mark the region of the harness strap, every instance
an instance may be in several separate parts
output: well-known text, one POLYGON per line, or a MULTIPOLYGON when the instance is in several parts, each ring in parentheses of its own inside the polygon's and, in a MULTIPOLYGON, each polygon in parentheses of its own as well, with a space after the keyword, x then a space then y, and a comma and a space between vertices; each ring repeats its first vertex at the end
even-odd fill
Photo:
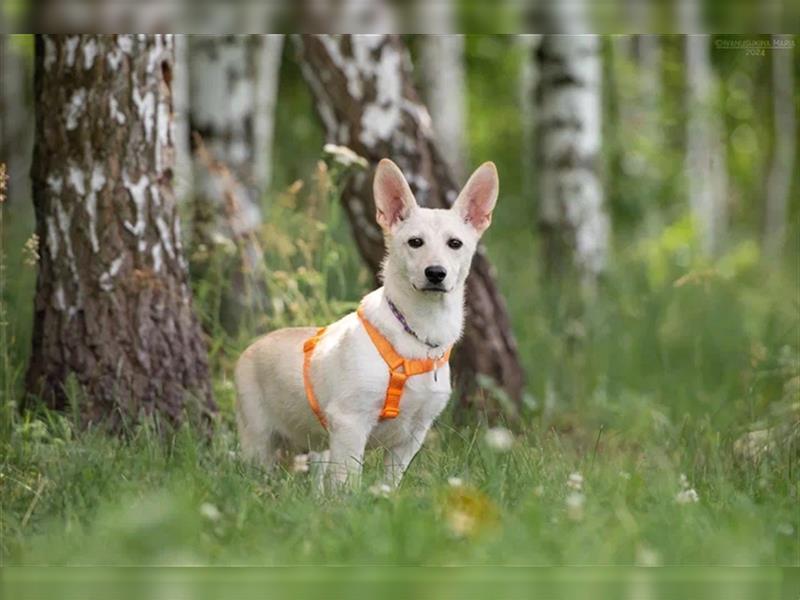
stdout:
MULTIPOLYGON (((380 420, 396 418, 399 414, 399 406, 407 379, 412 376, 432 371, 448 364, 451 348, 448 348, 440 358, 414 359, 406 359, 396 352, 391 343, 366 319, 362 306, 357 309, 357 315, 374 345, 389 368, 390 374, 384 405, 380 415, 380 420)), ((305 341, 303 348, 304 355, 303 374, 305 390, 310 407, 324 428, 327 429, 327 422, 314 393, 311 381, 310 362, 314 349, 324 333, 326 328, 319 328, 315 335, 305 341)))
POLYGON ((305 341, 303 347, 304 356, 303 367, 303 372, 304 386, 309 405, 323 427, 327 430, 327 421, 325 416, 320 407, 314 392, 310 372, 311 357, 314 349, 327 328, 323 327, 318 329, 315 335, 305 341))

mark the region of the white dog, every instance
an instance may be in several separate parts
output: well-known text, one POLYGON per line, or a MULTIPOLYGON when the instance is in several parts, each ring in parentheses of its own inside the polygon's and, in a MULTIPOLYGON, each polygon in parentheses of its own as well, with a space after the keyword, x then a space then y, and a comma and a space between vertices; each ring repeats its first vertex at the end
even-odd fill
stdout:
POLYGON ((259 339, 245 350, 236 365, 237 423, 244 456, 270 466, 281 443, 295 452, 322 446, 329 434, 329 463, 334 482, 358 481, 365 448, 383 447, 387 481, 396 485, 422 444, 428 430, 447 402, 451 392, 448 351, 463 334, 465 280, 480 236, 490 224, 500 185, 494 163, 486 162, 473 173, 450 210, 419 208, 400 169, 386 158, 377 167, 373 187, 378 222, 384 232, 387 252, 382 271, 384 286, 365 296, 358 312, 349 314, 320 332, 314 328, 290 328, 278 330, 259 339))

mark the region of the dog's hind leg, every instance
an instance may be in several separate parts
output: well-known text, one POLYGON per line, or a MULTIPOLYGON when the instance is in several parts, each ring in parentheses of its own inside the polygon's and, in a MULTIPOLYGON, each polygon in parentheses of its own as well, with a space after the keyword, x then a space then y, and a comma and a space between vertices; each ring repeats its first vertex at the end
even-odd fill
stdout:
POLYGON ((274 464, 276 456, 276 436, 262 397, 262 391, 248 363, 241 362, 237 367, 235 375, 237 392, 236 411, 237 426, 243 458, 248 461, 270 467, 274 464))

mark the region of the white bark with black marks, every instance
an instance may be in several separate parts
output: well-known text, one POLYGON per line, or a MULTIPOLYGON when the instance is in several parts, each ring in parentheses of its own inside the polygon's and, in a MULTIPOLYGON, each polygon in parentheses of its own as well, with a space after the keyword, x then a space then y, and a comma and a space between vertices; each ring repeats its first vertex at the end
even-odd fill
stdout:
MULTIPOLYGON (((466 151, 465 139, 466 131, 467 98, 465 64, 465 36, 456 34, 442 34, 420 36, 420 67, 422 78, 422 92, 433 121, 434 130, 442 153, 456 178, 460 180, 465 177, 466 151)), ((455 29, 455 23, 444 24, 449 29, 455 29)))
POLYGON ((37 235, 42 240, 35 303, 33 346, 27 377, 27 390, 54 408, 66 408, 65 382, 73 374, 87 395, 80 409, 83 420, 120 426, 124 419, 157 412, 178 423, 190 405, 207 412, 213 409, 204 339, 194 316, 186 261, 183 257, 177 209, 172 192, 173 152, 171 91, 173 36, 47 36, 36 37, 35 93, 36 123, 32 176, 37 235))
POLYGON ((607 265, 610 224, 605 207, 604 189, 600 174, 600 156, 602 132, 600 38, 593 35, 544 35, 537 51, 539 77, 536 118, 539 195, 538 217, 547 271, 553 277, 560 277, 565 273, 574 272, 586 290, 591 291, 607 265))
POLYGON ((722 123, 718 112, 714 106, 718 83, 711 61, 711 39, 710 35, 694 33, 703 30, 698 4, 689 0, 683 0, 677 5, 681 29, 691 33, 685 36, 685 66, 686 86, 685 109, 687 114, 686 125, 686 176, 688 200, 701 247, 704 253, 713 256, 721 251, 728 225, 727 178, 727 164, 722 123))

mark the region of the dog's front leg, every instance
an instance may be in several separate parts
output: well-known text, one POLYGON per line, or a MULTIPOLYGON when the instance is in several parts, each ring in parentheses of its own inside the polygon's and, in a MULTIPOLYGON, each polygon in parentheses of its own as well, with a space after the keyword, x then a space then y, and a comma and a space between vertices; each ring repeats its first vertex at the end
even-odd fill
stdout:
POLYGON ((386 480, 389 485, 398 486, 404 474, 410 463, 421 447, 427 434, 430 424, 419 427, 413 430, 405 441, 395 446, 386 449, 383 460, 386 480))
POLYGON ((332 481, 337 488, 346 483, 354 487, 359 483, 365 449, 369 434, 369 425, 361 419, 355 418, 340 418, 332 420, 330 432, 330 462, 328 471, 332 481))

